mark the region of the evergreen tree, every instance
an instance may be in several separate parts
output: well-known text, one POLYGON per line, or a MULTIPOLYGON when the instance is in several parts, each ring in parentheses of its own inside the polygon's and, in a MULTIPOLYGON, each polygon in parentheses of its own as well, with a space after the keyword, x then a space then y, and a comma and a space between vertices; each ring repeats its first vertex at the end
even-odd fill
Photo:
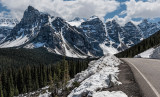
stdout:
POLYGON ((69 73, 69 69, 68 62, 65 61, 64 66, 64 73, 63 80, 65 82, 63 82, 65 86, 67 83, 67 82, 70 78, 69 73))
POLYGON ((47 84, 47 70, 45 65, 44 64, 42 68, 43 74, 43 86, 46 86, 47 84))
POLYGON ((51 70, 51 66, 48 66, 47 71, 47 80, 51 86, 52 83, 53 84, 52 74, 51 70))
POLYGON ((42 88, 43 86, 43 74, 42 69, 42 65, 40 65, 39 69, 38 67, 39 79, 39 88, 42 88))
POLYGON ((33 71, 34 70, 33 76, 34 82, 34 90, 37 90, 39 87, 38 76, 37 72, 38 73, 36 68, 34 67, 33 71))
POLYGON ((0 97, 4 97, 3 96, 2 84, 1 79, 0 80, 0 97))
POLYGON ((30 92, 32 89, 32 84, 31 71, 29 64, 26 69, 26 84, 27 92, 30 92))
POLYGON ((26 93, 27 91, 26 85, 24 85, 23 88, 22 93, 26 93))
POLYGON ((19 93, 23 93, 27 91, 22 90, 24 89, 24 81, 22 71, 22 69, 20 67, 18 74, 17 82, 17 86, 19 93))
POLYGON ((14 90, 14 96, 18 96, 19 92, 17 86, 16 86, 14 90))
POLYGON ((7 86, 7 75, 5 71, 2 72, 1 80, 2 84, 3 96, 6 97, 7 97, 7 90, 6 92, 7 86))
POLYGON ((6 89, 3 89, 3 97, 8 97, 7 94, 8 96, 6 89))
POLYGON ((11 84, 12 84, 11 81, 10 77, 9 79, 8 77, 7 86, 7 90, 6 88, 8 96, 9 97, 13 97, 14 95, 14 90, 11 84))

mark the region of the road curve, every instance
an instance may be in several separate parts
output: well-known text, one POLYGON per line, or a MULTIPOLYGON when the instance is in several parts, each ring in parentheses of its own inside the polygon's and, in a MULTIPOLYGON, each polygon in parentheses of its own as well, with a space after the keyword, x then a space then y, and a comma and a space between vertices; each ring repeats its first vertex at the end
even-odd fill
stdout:
POLYGON ((160 60, 153 59, 149 59, 133 58, 123 58, 122 60, 129 64, 129 65, 131 68, 134 74, 135 78, 141 89, 143 94, 143 97, 160 97, 160 60))

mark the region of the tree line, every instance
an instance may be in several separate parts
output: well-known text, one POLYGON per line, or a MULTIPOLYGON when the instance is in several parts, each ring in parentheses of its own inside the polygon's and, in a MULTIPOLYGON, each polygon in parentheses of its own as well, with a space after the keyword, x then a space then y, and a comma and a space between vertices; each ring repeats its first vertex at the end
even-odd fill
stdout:
POLYGON ((154 47, 160 44, 160 31, 158 31, 158 32, 154 34, 148 38, 143 40, 143 41, 136 45, 128 49, 117 54, 115 55, 120 58, 134 57, 134 56, 139 54, 149 49, 150 48, 154 47))
MULTIPOLYGON (((20 94, 26 93, 37 90, 48 85, 52 86, 50 87, 52 91, 55 90, 61 89, 65 89, 65 87, 67 83, 67 81, 74 77, 74 75, 81 71, 86 69, 88 66, 88 60, 78 60, 76 61, 72 60, 68 61, 64 59, 62 61, 55 63, 57 64, 47 65, 42 64, 40 65, 28 65, 21 67, 17 68, 11 67, 7 69, 2 69, 1 73, 0 74, 0 97, 10 97, 17 96, 20 94)), ((53 94, 56 95, 56 93, 53 94)))
POLYGON ((76 58, 71 58, 58 55, 51 53, 49 53, 46 49, 42 48, 36 49, 21 49, 7 48, 5 49, 0 49, 0 97, 12 97, 17 95, 34 91, 48 85, 51 86, 49 91, 53 91, 55 92, 51 95, 56 95, 58 89, 60 88, 64 90, 65 90, 65 86, 67 82, 69 79, 74 77, 74 75, 84 70, 88 67, 88 63, 92 60, 95 60, 88 58, 84 59, 76 58))

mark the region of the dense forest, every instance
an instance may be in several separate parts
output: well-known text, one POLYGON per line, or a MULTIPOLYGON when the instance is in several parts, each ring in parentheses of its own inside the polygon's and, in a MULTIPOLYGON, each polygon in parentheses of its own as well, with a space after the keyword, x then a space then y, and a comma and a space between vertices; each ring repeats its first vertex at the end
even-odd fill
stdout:
POLYGON ((25 49, 0 49, 0 97, 10 97, 17 96, 17 95, 29 92, 34 91, 48 85, 50 85, 50 90, 55 92, 51 93, 53 94, 51 95, 56 96, 58 89, 62 89, 64 91, 69 90, 64 87, 69 79, 74 77, 74 75, 84 70, 88 67, 88 63, 93 59, 86 58, 88 59, 82 59, 70 58, 62 56, 47 52, 48 51, 42 48, 41 48, 39 49, 35 49, 31 50, 25 49))
POLYGON ((154 47, 160 44, 160 31, 158 31, 158 32, 154 34, 148 38, 143 40, 143 41, 136 45, 124 51, 117 54, 115 55, 120 58, 134 57, 134 56, 143 52, 149 49, 150 48, 154 47))

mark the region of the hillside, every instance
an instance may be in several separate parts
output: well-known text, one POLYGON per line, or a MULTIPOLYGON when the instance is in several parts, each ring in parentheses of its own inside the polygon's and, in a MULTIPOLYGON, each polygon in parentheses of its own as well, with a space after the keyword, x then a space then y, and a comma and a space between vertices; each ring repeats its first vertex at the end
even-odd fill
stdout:
POLYGON ((120 58, 133 57, 136 55, 137 55, 149 49, 150 48, 151 48, 160 44, 160 31, 158 31, 158 32, 154 34, 148 38, 143 40, 143 41, 136 45, 124 51, 117 54, 115 55, 120 58))
POLYGON ((51 90, 56 89, 60 87, 63 87, 69 79, 74 77, 74 75, 86 69, 88 66, 89 61, 94 60, 89 58, 85 59, 71 58, 58 55, 51 53, 48 52, 45 48, 31 49, 20 49, 9 48, 5 49, 0 49, 0 93, 2 93, 0 97, 10 97, 17 96, 21 94, 37 90, 41 88, 54 83, 55 86, 51 90))

